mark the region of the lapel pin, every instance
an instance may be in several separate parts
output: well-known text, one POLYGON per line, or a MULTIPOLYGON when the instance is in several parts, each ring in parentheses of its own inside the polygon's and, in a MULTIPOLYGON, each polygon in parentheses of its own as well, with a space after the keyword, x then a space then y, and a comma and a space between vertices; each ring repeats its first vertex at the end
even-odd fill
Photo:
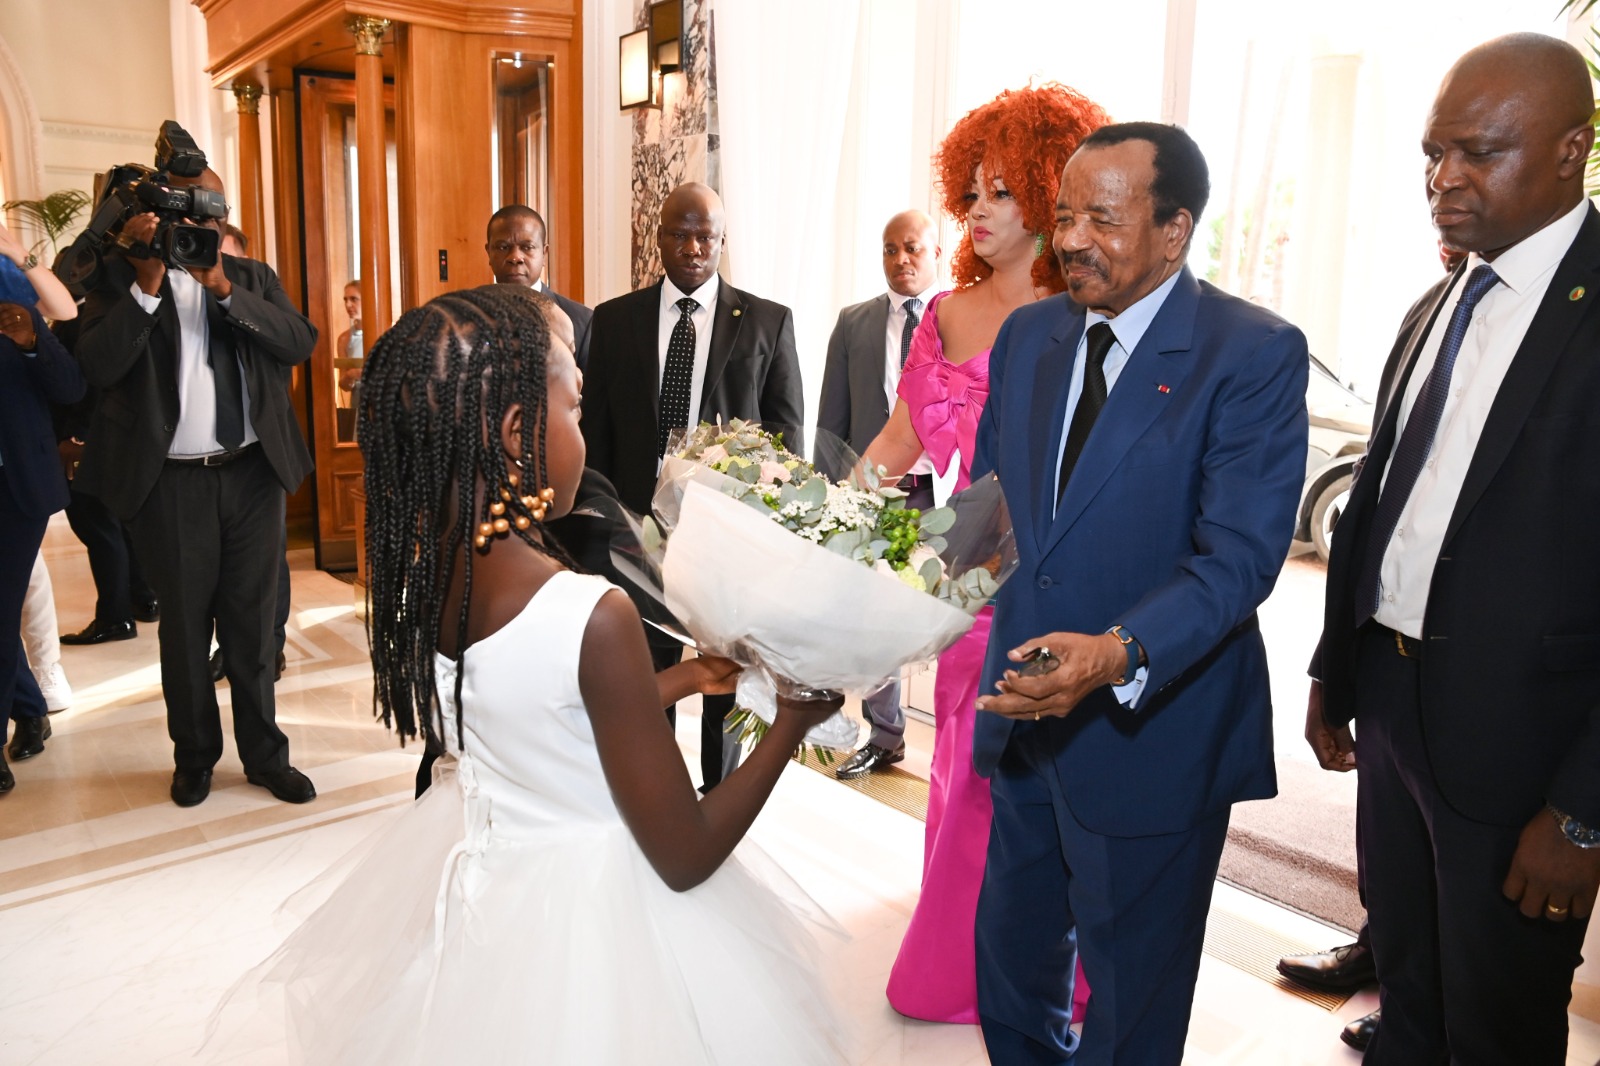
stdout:
POLYGON ((742 309, 738 308, 734 308, 731 313, 733 317, 740 317, 742 314, 742 309))
POLYGON ((1158 384, 1157 387, 1159 392, 1163 394, 1171 393, 1170 387, 1164 384, 1158 384))
POLYGON ((1575 286, 1569 293, 1568 297, 1569 301, 1576 302, 1582 299, 1586 293, 1585 287, 1581 286, 1575 286))

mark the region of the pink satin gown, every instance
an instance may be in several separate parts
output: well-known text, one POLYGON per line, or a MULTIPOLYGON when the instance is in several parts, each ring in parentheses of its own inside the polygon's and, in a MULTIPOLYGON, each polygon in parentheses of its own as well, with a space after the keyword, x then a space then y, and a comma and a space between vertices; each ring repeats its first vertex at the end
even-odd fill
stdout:
MULTIPOLYGON (((887 983, 887 999, 899 1014, 930 1021, 974 1024, 978 1023, 974 935, 976 907, 984 870, 992 813, 989 781, 973 772, 972 755, 977 689, 987 648, 992 610, 986 607, 976 618, 972 629, 938 659, 934 696, 936 727, 925 835, 925 853, 921 894, 887 983)), ((956 492, 967 487, 978 422, 988 393, 988 349, 957 365, 945 359, 938 331, 938 307, 947 294, 933 296, 915 333, 897 392, 909 407, 912 423, 935 468, 944 474, 953 455, 959 458, 956 492)), ((1075 984, 1074 1019, 1082 1018, 1089 991, 1080 967, 1075 984)))

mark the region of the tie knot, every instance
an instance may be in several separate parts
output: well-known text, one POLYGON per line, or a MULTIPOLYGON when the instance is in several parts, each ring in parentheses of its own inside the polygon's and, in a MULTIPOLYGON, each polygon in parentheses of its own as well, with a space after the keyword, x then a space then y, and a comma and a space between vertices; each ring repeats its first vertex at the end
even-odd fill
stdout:
POLYGON ((676 301, 676 305, 683 315, 692 315, 700 306, 697 300, 690 297, 684 297, 676 301))
POLYGON ((1097 367, 1103 365, 1105 358, 1116 341, 1115 334, 1107 322, 1098 322, 1088 328, 1087 337, 1087 358, 1089 363, 1097 367))
POLYGON ((1483 263, 1472 271, 1463 290, 1459 305, 1470 311, 1482 297, 1500 281, 1492 266, 1483 263))
POLYGON ((913 297, 905 300, 904 307, 907 315, 914 318, 919 314, 921 302, 918 298, 913 297))

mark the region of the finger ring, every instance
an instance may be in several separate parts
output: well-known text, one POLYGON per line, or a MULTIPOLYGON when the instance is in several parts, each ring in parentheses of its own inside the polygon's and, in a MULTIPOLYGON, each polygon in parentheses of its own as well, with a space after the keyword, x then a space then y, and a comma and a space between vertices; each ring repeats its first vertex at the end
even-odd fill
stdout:
POLYGON ((1545 908, 1547 913, 1552 916, 1557 917, 1565 916, 1568 912, 1568 907, 1559 907, 1555 905, 1547 903, 1545 908))
POLYGON ((1034 717, 1035 722, 1040 720, 1040 712, 1035 712, 1034 717))

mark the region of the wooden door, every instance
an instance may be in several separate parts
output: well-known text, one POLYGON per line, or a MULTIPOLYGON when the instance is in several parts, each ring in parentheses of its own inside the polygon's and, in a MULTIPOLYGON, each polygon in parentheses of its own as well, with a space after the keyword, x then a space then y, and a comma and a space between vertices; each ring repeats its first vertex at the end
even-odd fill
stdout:
MULTIPOLYGON (((376 339, 375 331, 363 330, 351 345, 352 323, 343 301, 347 284, 355 279, 356 248, 363 238, 357 209, 355 145, 355 82, 348 75, 302 74, 297 78, 300 124, 303 250, 308 313, 320 334, 310 363, 308 397, 316 489, 316 539, 318 567, 328 570, 354 570, 359 532, 357 496, 364 468, 354 433, 362 357, 376 339)), ((399 233, 393 86, 385 86, 390 202, 390 234, 399 233)), ((401 308, 401 255, 391 255, 391 306, 401 308)))

